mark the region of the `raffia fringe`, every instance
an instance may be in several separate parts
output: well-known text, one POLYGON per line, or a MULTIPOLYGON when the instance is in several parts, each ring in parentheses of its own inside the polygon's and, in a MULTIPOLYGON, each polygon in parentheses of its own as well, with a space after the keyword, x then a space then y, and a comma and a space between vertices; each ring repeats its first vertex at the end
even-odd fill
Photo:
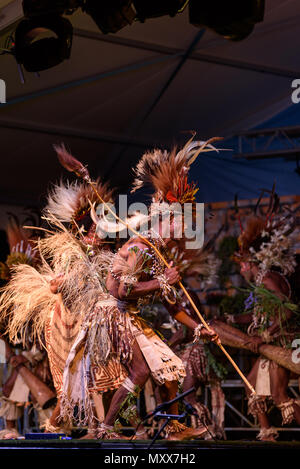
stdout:
POLYGON ((74 419, 74 410, 76 406, 77 408, 76 424, 79 426, 90 426, 94 419, 98 420, 93 411, 93 405, 92 400, 88 391, 84 393, 86 397, 82 400, 74 400, 70 398, 67 394, 63 392, 61 396, 61 401, 60 405, 61 409, 60 415, 64 422, 67 426, 71 426, 74 419))
POLYGON ((131 361, 132 357, 132 344, 134 340, 131 330, 131 319, 129 315, 120 310, 115 306, 102 306, 100 301, 89 318, 89 327, 86 347, 86 351, 89 355, 92 362, 103 366, 106 365, 112 353, 116 357, 123 363, 127 363, 131 361))
POLYGON ((292 399, 290 399, 276 406, 280 409, 282 416, 282 423, 283 425, 290 424, 292 423, 295 417, 295 412, 294 405, 300 405, 300 400, 292 399))
POLYGON ((255 417, 259 414, 264 413, 267 411, 267 404, 265 396, 253 395, 251 395, 248 400, 248 414, 250 414, 255 417))

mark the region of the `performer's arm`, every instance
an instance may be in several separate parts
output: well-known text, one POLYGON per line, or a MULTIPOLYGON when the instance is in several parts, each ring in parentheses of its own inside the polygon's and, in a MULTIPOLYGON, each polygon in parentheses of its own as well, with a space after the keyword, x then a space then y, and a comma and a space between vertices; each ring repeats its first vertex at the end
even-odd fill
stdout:
POLYGON ((198 323, 193 319, 181 308, 177 308, 172 305, 168 304, 170 303, 165 302, 164 305, 165 306, 172 317, 182 324, 193 330, 198 326, 198 323))
MULTIPOLYGON (((160 290, 160 284, 158 280, 154 279, 146 281, 138 281, 131 284, 125 281, 120 281, 114 278, 110 272, 107 279, 107 287, 110 293, 117 297, 121 300, 129 300, 138 298, 146 295, 155 291, 160 290)), ((165 269, 164 273, 169 284, 172 285, 176 284, 180 279, 180 277, 176 267, 170 267, 172 268, 165 269)), ((128 268, 133 268, 136 264, 136 256, 135 252, 130 251, 127 258, 126 263, 128 268)), ((118 272, 119 265, 117 260, 114 266, 115 270, 118 272)))
POLYGON ((227 321, 230 325, 230 323, 243 325, 245 324, 249 324, 251 323, 253 318, 251 313, 246 313, 248 314, 243 314, 229 315, 231 314, 226 315, 227 319, 227 321))
MULTIPOLYGON (((118 295, 119 299, 123 300, 130 299, 135 299, 153 292, 160 290, 160 285, 158 279, 152 279, 154 280, 136 282, 133 286, 129 288, 128 285, 123 282, 120 282, 118 290, 118 295)), ((180 277, 178 272, 176 268, 166 269, 164 273, 170 286, 178 283, 180 277)))
MULTIPOLYGON (((284 318, 281 318, 278 316, 275 318, 273 323, 267 330, 267 335, 271 336, 280 330, 282 325, 288 322, 293 316, 293 312, 285 307, 284 312, 284 318)), ((263 282, 265 287, 277 296, 282 300, 286 300, 286 296, 284 295, 283 290, 277 280, 271 276, 265 277, 263 282)))
POLYGON ((158 280, 154 278, 154 280, 139 282, 136 283, 131 287, 123 282, 119 282, 118 295, 120 300, 132 299, 136 299, 156 291, 159 290, 160 286, 158 280))
MULTIPOLYGON (((172 317, 173 317, 182 324, 186 326, 194 331, 199 325, 196 321, 189 316, 183 309, 178 306, 180 305, 170 305, 169 303, 165 302, 164 304, 167 309, 172 317)), ((218 338, 216 333, 212 330, 211 332, 209 331, 204 327, 201 331, 201 338, 211 340, 217 340, 218 338)))

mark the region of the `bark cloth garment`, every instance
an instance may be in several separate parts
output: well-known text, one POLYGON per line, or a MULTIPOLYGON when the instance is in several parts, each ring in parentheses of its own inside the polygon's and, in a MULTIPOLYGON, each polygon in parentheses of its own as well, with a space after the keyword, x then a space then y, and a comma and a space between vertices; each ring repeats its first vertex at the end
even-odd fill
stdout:
MULTIPOLYGON (((55 307, 52 311, 45 329, 46 345, 52 374, 58 396, 62 394, 64 372, 68 358, 70 363, 71 359, 69 358, 70 352, 76 348, 76 358, 74 355, 72 360, 73 366, 73 372, 79 359, 83 352, 83 337, 86 337, 87 331, 82 324, 82 319, 73 315, 65 306, 60 296, 55 307), (85 330, 84 336, 80 331, 85 330)), ((108 369, 104 370, 102 366, 97 365, 91 360, 91 369, 89 372, 91 375, 89 390, 96 392, 104 392, 119 387, 126 375, 122 367, 112 360, 107 363, 108 369)))
POLYGON ((111 357, 105 364, 97 362, 87 348, 91 341, 90 333, 96 327, 97 315, 101 301, 97 303, 93 314, 94 324, 86 322, 79 316, 74 315, 65 305, 59 293, 57 303, 52 310, 45 328, 45 337, 50 367, 58 397, 61 397, 61 416, 70 423, 74 415, 74 409, 77 404, 81 412, 78 413, 78 423, 85 425, 91 421, 93 414, 93 404, 90 393, 102 393, 119 387, 127 376, 125 369, 115 357, 111 357))

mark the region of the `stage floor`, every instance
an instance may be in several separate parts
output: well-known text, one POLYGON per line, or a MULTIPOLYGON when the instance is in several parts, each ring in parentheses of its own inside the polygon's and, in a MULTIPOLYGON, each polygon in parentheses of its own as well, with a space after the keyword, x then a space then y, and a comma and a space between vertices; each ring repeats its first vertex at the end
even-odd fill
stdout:
POLYGON ((21 440, 0 440, 0 451, 16 449, 16 450, 23 449, 48 449, 67 450, 71 451, 77 449, 97 451, 128 450, 138 451, 142 450, 157 451, 181 451, 190 450, 197 451, 206 449, 217 450, 240 449, 270 449, 274 450, 279 449, 300 449, 300 441, 286 441, 268 442, 241 440, 237 441, 204 441, 200 440, 184 441, 177 441, 159 440, 154 443, 149 450, 150 440, 137 440, 133 441, 125 440, 82 440, 78 439, 64 440, 45 440, 47 439, 35 440, 23 439, 21 440))

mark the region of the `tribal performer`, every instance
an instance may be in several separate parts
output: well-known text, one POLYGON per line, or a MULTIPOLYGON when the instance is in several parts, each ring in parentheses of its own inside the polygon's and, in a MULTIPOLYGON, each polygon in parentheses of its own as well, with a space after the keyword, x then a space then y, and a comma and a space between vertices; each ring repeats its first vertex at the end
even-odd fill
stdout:
MULTIPOLYGON (((49 198, 47 217, 52 224, 60 227, 60 232, 51 234, 38 243, 43 263, 39 271, 30 267, 17 269, 1 300, 1 312, 5 315, 14 311, 10 318, 9 331, 11 340, 24 339, 30 323, 34 335, 39 338, 45 333, 46 343, 51 369, 59 399, 59 405, 46 430, 56 431, 58 422, 71 421, 77 406, 77 421, 95 427, 95 420, 101 421, 97 407, 99 394, 112 389, 117 389, 102 425, 96 433, 98 438, 113 438, 121 436, 111 431, 120 405, 128 395, 144 384, 150 372, 159 384, 165 383, 175 397, 177 387, 172 385, 185 374, 184 365, 159 338, 138 317, 138 298, 161 291, 173 303, 175 299, 175 290, 173 286, 180 278, 176 268, 165 269, 139 238, 129 240, 114 257, 103 246, 99 231, 91 220, 96 221, 93 206, 95 194, 91 187, 84 183, 57 186, 49 198), (107 268, 111 269, 106 282, 109 293, 105 290, 104 280, 107 274, 107 268), (72 233, 63 227, 64 222, 71 223, 72 233)), ((169 170, 172 164, 177 176, 177 190, 187 201, 194 196, 195 187, 180 183, 187 171, 188 159, 193 157, 194 150, 199 144, 194 142, 176 155, 159 152, 169 170)), ((180 309, 174 316, 205 337, 214 338, 216 334, 203 330, 180 309)), ((62 164, 67 167, 72 156, 62 146, 57 149, 62 164)), ((152 241, 160 247, 167 246, 172 241, 171 237, 162 236, 152 241)), ((103 185, 95 188, 104 200, 103 185)), ((164 236, 162 223, 159 229, 164 236)))
MULTIPOLYGON (((240 250, 236 257, 241 267, 241 273, 250 284, 249 297, 246 301, 246 314, 229 317, 230 322, 236 324, 249 324, 247 331, 253 351, 259 353, 261 344, 277 345, 285 349, 289 349, 299 330, 299 313, 297 313, 297 305, 293 304, 293 293, 286 277, 294 271, 295 259, 292 249, 290 235, 294 228, 293 216, 289 212, 286 216, 276 217, 279 206, 279 199, 273 188, 267 213, 263 216, 255 215, 249 219, 246 227, 242 232, 239 238, 240 250)), ((255 386, 257 395, 249 399, 249 413, 258 418, 261 430, 257 438, 261 440, 275 440, 278 436, 277 432, 270 424, 267 415, 267 404, 270 399, 281 412, 283 424, 291 424, 294 420, 300 425, 300 401, 289 397, 287 393, 290 371, 276 362, 261 356, 257 360, 248 377, 249 381, 255 386)))
MULTIPOLYGON (((177 381, 185 377, 185 369, 183 363, 140 317, 139 310, 142 305, 150 302, 155 295, 160 296, 164 304, 175 319, 195 331, 195 336, 212 340, 216 339, 216 334, 203 328, 183 310, 181 303, 177 301, 176 283, 181 279, 178 268, 172 265, 166 269, 155 250, 139 237, 135 237, 127 241, 112 258, 107 281, 107 287, 115 302, 114 316, 115 320, 114 336, 118 339, 111 345, 111 353, 117 355, 128 371, 128 376, 114 395, 104 421, 98 433, 99 438, 108 438, 113 430, 113 426, 120 407, 129 394, 144 386, 150 375, 159 386, 164 385, 168 388, 169 398, 176 397, 177 381)), ((163 203, 163 218, 167 215, 165 220, 158 220, 157 231, 151 227, 141 234, 168 257, 169 251, 176 242, 177 236, 182 242, 182 229, 179 234, 177 223, 182 223, 182 209, 177 214, 171 203, 176 202, 181 207, 186 202, 194 203, 197 190, 194 184, 187 184, 187 174, 195 153, 202 144, 198 142, 188 143, 179 153, 157 150, 144 154, 137 166, 133 191, 150 181, 155 191, 149 213, 155 216, 157 207, 160 212, 163 203)), ((195 430, 186 428, 180 424, 172 422, 167 427, 167 435, 180 433, 183 439, 190 433, 196 434, 195 430)), ((150 216, 137 216, 140 226, 149 224, 150 216)))
MULTIPOLYGON (((44 425, 47 432, 56 432, 62 429, 69 431, 73 420, 75 407, 77 406, 77 424, 89 426, 88 436, 93 438, 95 428, 99 420, 103 420, 103 410, 101 393, 118 388, 127 374, 117 357, 109 354, 110 350, 109 345, 114 333, 114 315, 108 313, 113 309, 105 288, 105 274, 99 261, 99 254, 102 249, 108 250, 109 244, 105 243, 105 233, 100 238, 96 232, 96 226, 91 217, 92 205, 95 201, 95 194, 87 184, 81 183, 60 184, 54 187, 48 198, 48 204, 45 210, 45 217, 55 230, 43 239, 39 240, 37 245, 42 259, 42 265, 37 268, 21 265, 16 268, 11 280, 4 291, 0 307, 2 317, 8 318, 8 333, 12 342, 27 340, 28 331, 32 332, 33 337, 43 343, 44 338, 56 391, 59 400, 50 420, 44 425)), ((98 182, 96 188, 106 202, 112 201, 112 192, 107 185, 98 182)), ((63 146, 55 148, 62 159, 67 153, 63 146)))

